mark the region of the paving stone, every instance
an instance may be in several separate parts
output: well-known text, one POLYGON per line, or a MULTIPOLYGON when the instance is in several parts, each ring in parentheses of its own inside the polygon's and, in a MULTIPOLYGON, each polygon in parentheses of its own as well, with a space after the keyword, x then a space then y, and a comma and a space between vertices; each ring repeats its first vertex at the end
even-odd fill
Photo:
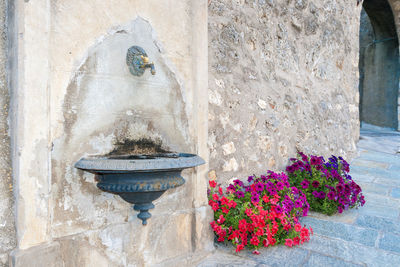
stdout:
POLYGON ((379 178, 375 178, 373 181, 380 184, 385 184, 396 187, 400 187, 400 179, 395 180, 393 179, 379 178))
POLYGON ((357 182, 364 182, 369 183, 373 181, 376 177, 367 174, 357 173, 357 171, 353 171, 351 170, 349 174, 350 174, 353 180, 357 182))
POLYGON ((374 247, 376 241, 378 237, 378 231, 370 229, 366 229, 362 227, 346 224, 330 221, 320 220, 313 218, 309 217, 301 218, 301 223, 311 226, 316 234, 322 235, 330 237, 337 238, 347 241, 350 241, 366 245, 367 246, 374 247))
POLYGON ((400 199, 400 188, 393 188, 391 194, 392 197, 400 199))
POLYGON ((389 195, 390 189, 391 191, 391 186, 374 183, 359 182, 358 184, 359 184, 362 189, 363 193, 373 193, 381 195, 389 195))
POLYGON ((351 175, 353 180, 357 183, 362 182, 370 183, 374 181, 377 178, 371 175, 361 174, 355 172, 351 172, 350 175, 351 175))
POLYGON ((355 224, 363 227, 372 228, 381 231, 391 232, 395 233, 400 234, 400 224, 397 220, 393 220, 385 218, 367 215, 362 215, 358 217, 355 224))
POLYGON ((367 151, 369 152, 362 152, 360 155, 359 159, 362 159, 374 161, 391 164, 400 164, 400 156, 395 155, 391 154, 377 152, 371 151, 367 151))
POLYGON ((399 215, 399 208, 388 207, 383 205, 376 205, 378 204, 372 202, 368 202, 368 198, 366 198, 366 203, 363 207, 359 209, 359 214, 369 215, 387 218, 393 219, 397 219, 399 215))
POLYGON ((396 172, 400 173, 400 161, 399 159, 399 164, 394 165, 390 166, 391 167, 387 170, 396 172))
POLYGON ((386 169, 388 169, 390 165, 388 164, 390 163, 382 162, 378 162, 374 160, 368 160, 357 158, 358 159, 354 159, 351 163, 351 166, 355 166, 371 168, 386 169))
MULTIPOLYGON (((379 240, 379 248, 395 252, 400 253, 400 235, 399 235, 392 233, 384 233, 383 237, 379 240)), ((399 263, 400 266, 400 260, 398 263, 399 263)))
POLYGON ((400 173, 396 172, 390 172, 390 171, 377 168, 370 168, 357 166, 353 166, 352 168, 352 172, 359 173, 359 174, 368 175, 378 178, 395 179, 393 180, 399 179, 400 181, 400 173))
POLYGON ((366 201, 367 201, 365 206, 364 207, 369 203, 374 205, 378 205, 387 207, 398 208, 400 207, 400 200, 390 197, 386 196, 382 196, 382 195, 365 192, 364 194, 366 201))
POLYGON ((334 267, 338 266, 345 267, 349 267, 364 266, 362 265, 353 263, 345 261, 341 259, 334 257, 323 255, 318 253, 312 252, 308 260, 304 266, 307 267, 328 267, 330 266, 334 267))
POLYGON ((307 249, 324 254, 340 258, 345 259, 350 262, 357 264, 364 264, 368 266, 397 266, 400 261, 400 255, 395 254, 391 252, 379 249, 371 249, 371 247, 364 246, 356 243, 350 242, 344 242, 343 240, 330 238, 317 235, 314 235, 311 239, 311 241, 305 244, 303 244, 303 248, 307 249))
POLYGON ((249 258, 242 257, 229 253, 224 252, 219 249, 217 249, 215 253, 212 255, 203 260, 201 263, 196 266, 201 267, 234 267, 251 266, 255 266, 259 263, 249 258))
POLYGON ((347 210, 340 214, 338 213, 331 216, 326 215, 321 213, 310 211, 308 215, 308 217, 310 217, 323 220, 330 221, 340 222, 350 224, 354 223, 359 215, 358 209, 353 209, 347 210))
POLYGON ((300 266, 305 263, 308 257, 309 251, 306 250, 300 247, 289 248, 283 245, 266 248, 260 249, 260 255, 255 255, 248 252, 247 256, 253 260, 265 265, 272 266, 288 266, 286 267, 295 266, 300 266))

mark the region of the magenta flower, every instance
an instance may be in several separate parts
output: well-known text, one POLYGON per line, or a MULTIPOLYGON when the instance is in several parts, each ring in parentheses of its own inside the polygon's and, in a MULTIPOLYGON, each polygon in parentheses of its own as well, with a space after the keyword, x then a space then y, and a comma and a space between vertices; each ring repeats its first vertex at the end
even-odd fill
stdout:
POLYGON ((303 189, 307 189, 309 186, 309 181, 305 179, 305 181, 304 179, 301 183, 301 185, 303 189))
POLYGON ((335 199, 335 192, 331 191, 330 191, 327 196, 328 196, 328 199, 333 200, 335 199))
POLYGON ((320 184, 319 182, 315 180, 315 181, 312 182, 312 186, 315 188, 318 188, 320 184))
POLYGON ((243 198, 244 196, 244 192, 240 191, 238 191, 234 194, 236 194, 237 198, 243 198))

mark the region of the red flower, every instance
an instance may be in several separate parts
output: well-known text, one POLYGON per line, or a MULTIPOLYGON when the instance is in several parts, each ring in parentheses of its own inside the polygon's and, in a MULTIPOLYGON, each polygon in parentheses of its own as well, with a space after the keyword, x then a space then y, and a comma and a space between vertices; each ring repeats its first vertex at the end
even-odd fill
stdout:
POLYGON ((268 238, 269 243, 272 247, 276 242, 276 239, 272 238, 268 238))
POLYGON ((226 197, 222 197, 221 200, 221 205, 228 205, 229 201, 226 197))
POLYGON ((218 199, 219 201, 219 196, 217 194, 213 194, 212 196, 213 200, 217 201, 218 199))
POLYGON ((220 208, 222 209, 222 212, 226 214, 229 213, 229 209, 225 207, 220 208))
POLYGON ((252 214, 252 210, 248 208, 245 210, 246 215, 250 217, 252 214))
POLYGON ((285 226, 284 224, 284 230, 289 231, 287 230, 291 229, 291 225, 290 224, 286 224, 285 226))
POLYGON ((236 252, 239 252, 244 249, 244 245, 242 244, 238 244, 236 248, 236 252))
POLYGON ((289 247, 292 247, 293 245, 293 240, 291 239, 286 239, 285 241, 285 245, 289 247))
POLYGON ((265 194, 262 198, 265 203, 269 203, 270 201, 268 196, 266 195, 265 194))
POLYGON ((215 212, 219 209, 219 205, 217 203, 213 202, 211 206, 214 212, 215 212))
POLYGON ((236 208, 237 204, 235 201, 231 200, 228 205, 229 205, 230 208, 236 208))
POLYGON ((299 237, 295 237, 294 239, 293 237, 293 241, 294 245, 299 245, 300 243, 300 238, 299 237))
POLYGON ((295 230, 296 232, 300 232, 301 230, 301 225, 300 224, 296 224, 295 226, 295 230))
POLYGON ((250 245, 251 244, 255 246, 258 246, 260 241, 259 240, 257 236, 253 236, 250 241, 250 245))
POLYGON ((225 220, 225 219, 222 214, 221 214, 218 220, 217 219, 217 223, 222 224, 225 220))
POLYGON ((218 190, 220 195, 223 195, 223 191, 221 187, 220 186, 218 190))
POLYGON ((209 184, 211 188, 215 188, 217 184, 215 180, 211 180, 210 179, 209 184))
POLYGON ((254 250, 252 253, 256 255, 259 255, 260 253, 258 250, 254 250))
POLYGON ((269 242, 268 239, 264 239, 263 241, 263 245, 264 247, 268 247, 269 246, 269 242))

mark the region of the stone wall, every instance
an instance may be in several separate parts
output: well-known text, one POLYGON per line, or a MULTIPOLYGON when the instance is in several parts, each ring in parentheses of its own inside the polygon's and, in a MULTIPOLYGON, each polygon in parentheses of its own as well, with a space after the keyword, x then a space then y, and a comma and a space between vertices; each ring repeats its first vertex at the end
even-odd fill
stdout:
MULTIPOLYGON (((400 33, 400 2, 396 0, 388 0, 389 3, 391 7, 394 17, 397 34, 397 35, 399 39, 400 33)), ((399 124, 398 127, 398 131, 400 131, 400 86, 399 84, 398 103, 398 120, 399 124)), ((400 82, 399 83, 400 85, 400 82)))
POLYGON ((358 88, 359 19, 361 7, 356 7, 355 1, 339 0, 316 1, 298 0, 277 1, 273 0, 237 0, 233 1, 221 0, 209 1, 209 136, 211 178, 217 175, 222 183, 235 176, 244 178, 248 175, 265 173, 267 169, 282 170, 290 157, 296 156, 296 150, 327 156, 331 154, 341 155, 348 159, 353 157, 359 135, 358 88))
POLYGON ((107 1, 87 0, 30 1, 18 0, 15 5, 13 22, 19 30, 14 32, 13 42, 16 55, 13 69, 12 124, 13 131, 12 138, 15 149, 13 153, 13 166, 16 188, 17 230, 18 246, 11 256, 13 266, 163 266, 190 265, 195 251, 199 257, 213 248, 211 232, 208 226, 210 211, 207 206, 206 189, 206 165, 183 172, 186 184, 178 188, 171 189, 157 200, 147 227, 143 227, 131 206, 118 197, 97 189, 94 175, 77 170, 74 165, 80 158, 90 155, 104 155, 114 150, 127 149, 119 144, 138 143, 146 138, 166 150, 195 153, 208 161, 207 136, 207 5, 205 0, 169 1, 107 1), (144 48, 155 65, 156 75, 152 76, 148 70, 142 77, 131 76, 126 65, 126 51, 135 44, 144 48))
POLYGON ((393 13, 388 2, 379 0, 368 0, 363 3, 363 8, 368 15, 361 15, 360 40, 360 114, 361 121, 370 124, 397 129, 398 125, 398 98, 400 69, 399 60, 399 46, 393 13), (367 19, 371 22, 371 26, 368 27, 367 19), (369 32, 372 32, 372 39, 369 32))
POLYGON ((14 213, 12 189, 13 189, 12 184, 11 161, 10 154, 10 143, 8 119, 9 103, 9 96, 8 85, 6 77, 7 40, 6 7, 6 0, 0 0, 0 31, 1 35, 0 40, 0 119, 0 266, 8 266, 8 254, 16 245, 14 218, 14 213))

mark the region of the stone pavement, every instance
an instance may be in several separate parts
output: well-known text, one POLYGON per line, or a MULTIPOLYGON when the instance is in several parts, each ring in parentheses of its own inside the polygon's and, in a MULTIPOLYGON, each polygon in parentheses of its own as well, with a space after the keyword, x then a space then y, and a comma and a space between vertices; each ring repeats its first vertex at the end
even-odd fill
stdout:
POLYGON ((202 267, 221 266, 337 266, 400 266, 400 133, 379 128, 369 127, 361 130, 361 136, 358 146, 359 156, 350 163, 352 178, 362 187, 366 200, 365 206, 357 210, 345 211, 342 215, 327 216, 315 213, 311 213, 308 217, 301 219, 303 223, 314 228, 314 233, 309 243, 296 248, 288 248, 284 246, 262 249, 260 255, 254 255, 249 251, 244 251, 236 255, 232 246, 217 245, 216 252, 197 265, 202 267))

